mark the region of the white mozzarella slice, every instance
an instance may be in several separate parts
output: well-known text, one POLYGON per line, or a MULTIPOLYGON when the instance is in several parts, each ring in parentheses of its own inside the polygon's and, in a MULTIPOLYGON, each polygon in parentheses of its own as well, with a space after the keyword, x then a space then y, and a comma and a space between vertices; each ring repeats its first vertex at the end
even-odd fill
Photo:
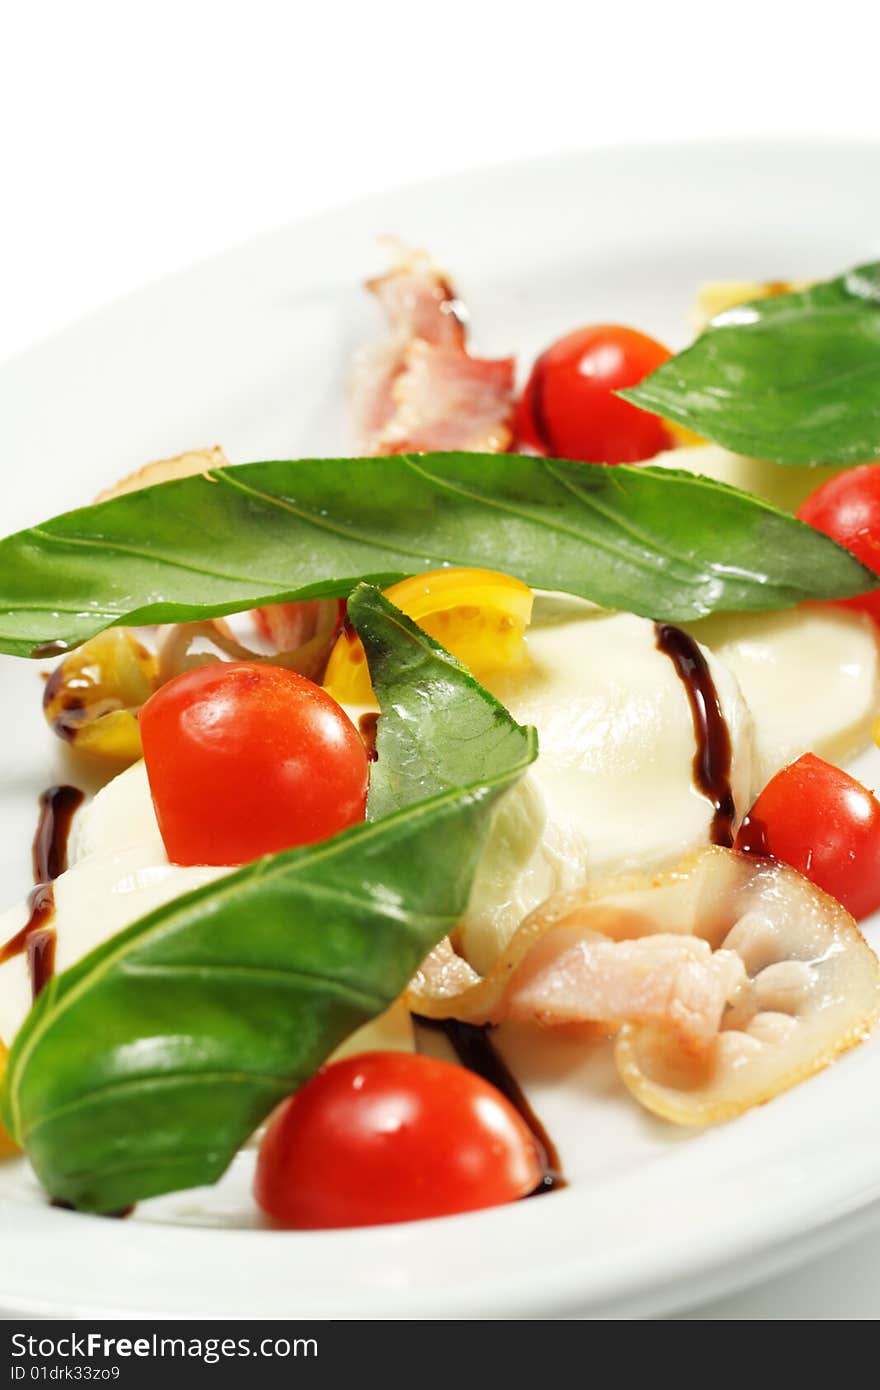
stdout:
MULTIPOLYGON (((60 876, 54 882, 56 947, 55 968, 59 973, 137 919, 181 895, 209 883, 232 870, 213 867, 184 867, 156 861, 153 845, 145 844, 86 856, 60 876)), ((31 983, 26 956, 20 953, 0 965, 0 1039, 8 1046, 32 1005, 31 983)), ((0 914, 0 941, 10 940, 26 923, 30 914, 26 901, 0 914)))
POLYGON ((578 825, 554 814, 547 803, 540 779, 533 769, 500 801, 472 888, 468 909, 460 929, 460 943, 469 961, 482 973, 489 970, 525 916, 552 894, 571 890, 583 883, 589 874, 590 852, 588 840, 578 825))
MULTIPOLYGON (((709 840, 713 809, 694 784, 695 729, 687 692, 671 659, 657 648, 654 624, 626 614, 608 614, 576 600, 540 598, 527 639, 530 662, 525 669, 494 676, 490 687, 518 721, 537 726, 540 752, 528 779, 502 803, 481 864, 460 941, 464 953, 481 972, 490 966, 525 914, 551 893, 568 889, 589 878, 663 866, 709 840)), ((731 785, 739 812, 747 810, 751 789, 751 718, 734 679, 717 659, 705 652, 732 740, 731 785)))
POLYGON ((754 795, 778 769, 808 750, 839 764, 857 753, 869 740, 871 725, 880 708, 880 657, 875 626, 867 616, 839 608, 807 606, 782 612, 716 615, 689 625, 688 630, 712 651, 735 675, 753 717, 755 746, 754 795))
MULTIPOLYGON (((605 875, 638 866, 650 869, 708 839, 713 809, 694 785, 693 772, 696 738, 688 694, 671 658, 658 649, 654 624, 631 615, 604 613, 581 604, 554 604, 548 613, 541 612, 527 637, 530 662, 526 671, 499 675, 492 682, 494 691, 518 721, 537 725, 540 751, 533 773, 553 819, 582 835, 589 847, 591 874, 605 875)), ((751 783, 751 721, 737 684, 722 663, 704 651, 732 739, 731 783, 736 802, 743 804, 751 783)))

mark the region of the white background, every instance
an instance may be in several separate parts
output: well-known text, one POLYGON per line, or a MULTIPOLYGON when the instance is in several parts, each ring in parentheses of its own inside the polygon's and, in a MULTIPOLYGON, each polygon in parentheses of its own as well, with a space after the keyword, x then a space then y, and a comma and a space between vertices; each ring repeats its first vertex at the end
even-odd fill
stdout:
MULTIPOLYGON (((409 180, 544 152, 627 141, 755 135, 839 135, 880 138, 877 55, 880 23, 864 0, 837 0, 834 6, 747 0, 728 6, 685 0, 652 3, 462 0, 428 3, 250 0, 246 3, 153 0, 147 5, 98 2, 19 4, 0 1, 0 359, 13 355, 79 316, 161 275, 283 223, 409 180)), ((880 1237, 875 1237, 701 1314, 716 1317, 880 1317, 880 1237)), ((645 207, 645 235, 650 238, 650 206, 645 207)))

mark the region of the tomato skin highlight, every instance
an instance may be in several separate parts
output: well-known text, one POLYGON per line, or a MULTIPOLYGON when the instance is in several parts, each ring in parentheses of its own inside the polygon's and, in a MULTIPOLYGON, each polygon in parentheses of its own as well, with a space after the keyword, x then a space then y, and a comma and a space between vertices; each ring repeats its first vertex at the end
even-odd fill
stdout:
POLYGON ((674 439, 662 419, 614 395, 616 390, 636 385, 672 355, 661 343, 631 328, 619 325, 597 325, 578 329, 555 341, 535 362, 517 409, 515 428, 517 447, 526 446, 544 455, 589 462, 618 464, 640 462, 672 447, 674 439))
POLYGON ((261 663, 215 663, 188 671, 164 685, 141 708, 139 722, 147 773, 160 829, 170 861, 181 864, 232 865, 246 863, 262 855, 324 839, 364 819, 369 771, 367 754, 359 734, 341 707, 316 684, 286 669, 261 663))
POLYGON ((805 754, 775 775, 764 788, 741 825, 734 847, 739 851, 770 856, 797 869, 807 879, 839 901, 858 920, 880 908, 880 802, 852 776, 812 754, 805 754))
MULTIPOLYGON (((864 464, 850 469, 820 485, 803 503, 797 513, 798 518, 835 540, 880 576, 880 464, 864 464)), ((880 623, 880 585, 876 590, 852 598, 827 601, 835 605, 868 613, 876 623, 880 623)))
POLYGON ((273 1224, 287 1228, 310 1229, 379 1225, 442 1216, 502 1204, 524 1196, 535 1189, 543 1176, 535 1140, 516 1110, 493 1086, 465 1068, 429 1057, 400 1052, 368 1052, 326 1066, 274 1112, 260 1146, 254 1192, 258 1204, 273 1224))

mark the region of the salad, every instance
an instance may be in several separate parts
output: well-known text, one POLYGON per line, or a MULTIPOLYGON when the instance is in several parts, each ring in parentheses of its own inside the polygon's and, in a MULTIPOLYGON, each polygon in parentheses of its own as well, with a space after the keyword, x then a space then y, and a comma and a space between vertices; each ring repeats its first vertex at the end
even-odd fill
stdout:
POLYGON ((387 322, 352 365, 352 456, 231 464, 218 445, 149 464, 82 507, 0 541, 0 652, 54 662, 42 692, 47 725, 70 746, 70 770, 101 768, 103 786, 88 803, 74 784, 46 790, 34 845, 34 891, 0 920, 0 1049, 4 1151, 28 1160, 49 1200, 85 1212, 119 1214, 156 1195, 218 1181, 240 1148, 256 1146, 254 1200, 268 1223, 295 1230, 398 1222, 500 1205, 565 1185, 565 1164, 506 1061, 497 1030, 516 1023, 537 1052, 556 1033, 583 1049, 612 1048, 619 1088, 664 1124, 699 1128, 731 1120, 807 1079, 867 1036, 880 1015, 880 966, 858 923, 880 908, 880 802, 842 766, 871 742, 880 706, 880 264, 822 283, 724 284, 700 290, 692 345, 676 355, 632 326, 573 327, 517 375, 515 359, 485 360, 472 351, 466 308, 427 254, 400 250, 390 271, 368 284, 387 322), (439 1032, 452 1061, 428 1054, 439 1032))

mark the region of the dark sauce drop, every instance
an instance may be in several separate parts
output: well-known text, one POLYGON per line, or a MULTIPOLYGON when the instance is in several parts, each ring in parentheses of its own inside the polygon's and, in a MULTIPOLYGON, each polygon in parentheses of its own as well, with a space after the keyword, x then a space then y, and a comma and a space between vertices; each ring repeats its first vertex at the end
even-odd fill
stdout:
POLYGON ((756 857, 773 858, 769 847, 767 828, 765 823, 760 819, 747 815, 742 822, 737 836, 736 845, 738 850, 756 857))
POLYGON ((460 1062, 499 1090, 517 1111, 531 1132, 537 1147, 543 1175, 541 1180, 529 1197, 567 1186, 557 1149, 515 1078, 491 1041, 489 1025, 474 1025, 452 1019, 432 1019, 415 1013, 412 1018, 418 1026, 441 1033, 446 1037, 460 1062))
POLYGON ((31 657, 35 659, 46 659, 65 654, 70 651, 70 647, 66 642, 59 640, 54 640, 35 646, 31 652, 31 657))
MULTIPOLYGON (((28 966, 32 987, 32 999, 35 1000, 54 974, 57 937, 54 927, 48 926, 38 930, 32 930, 28 936, 27 943, 28 966)), ((51 904, 51 913, 54 917, 54 892, 51 884, 41 886, 41 891, 48 892, 51 904)))
MULTIPOLYGON (((106 1218, 113 1219, 123 1219, 131 1215, 135 1209, 135 1203, 130 1205, 98 1214, 106 1218)), ((52 1198, 49 1204, 54 1208, 67 1211, 79 1211, 73 1204, 61 1198, 52 1198)))
POLYGON ((718 693, 705 658, 696 641, 675 625, 657 623, 655 627, 657 648, 671 659, 678 675, 685 687, 691 709, 696 740, 696 750, 693 762, 694 783, 698 789, 715 808, 710 831, 711 844, 727 847, 732 846, 736 811, 730 782, 732 749, 730 735, 718 693))
POLYGON ((73 786, 60 785, 49 788, 41 794, 39 801, 40 813, 32 851, 34 882, 40 884, 54 879, 67 869, 67 847, 73 817, 83 800, 83 793, 73 786))
POLYGON ((373 762, 378 759, 377 747, 377 734, 379 714, 374 712, 369 712, 360 716, 358 725, 360 734, 367 753, 368 761, 373 762))
POLYGON ((535 362, 528 387, 528 402, 532 423, 543 453, 548 456, 556 457, 560 452, 555 445, 545 405, 545 391, 547 364, 546 360, 547 354, 542 354, 535 362))
POLYGON ((40 814, 32 848, 32 857, 35 885, 28 897, 29 917, 23 927, 0 948, 0 964, 21 953, 26 955, 34 1001, 52 977, 55 965, 56 932, 52 924, 55 910, 53 880, 67 868, 67 845, 73 815, 83 800, 83 793, 72 786, 52 786, 40 796, 40 814))
POLYGON ((40 883, 34 887, 28 897, 30 914, 24 926, 0 948, 0 965, 18 954, 26 954, 32 989, 32 999, 36 999, 40 991, 51 977, 54 971, 55 945, 55 931, 51 924, 54 916, 54 892, 52 883, 40 883))

